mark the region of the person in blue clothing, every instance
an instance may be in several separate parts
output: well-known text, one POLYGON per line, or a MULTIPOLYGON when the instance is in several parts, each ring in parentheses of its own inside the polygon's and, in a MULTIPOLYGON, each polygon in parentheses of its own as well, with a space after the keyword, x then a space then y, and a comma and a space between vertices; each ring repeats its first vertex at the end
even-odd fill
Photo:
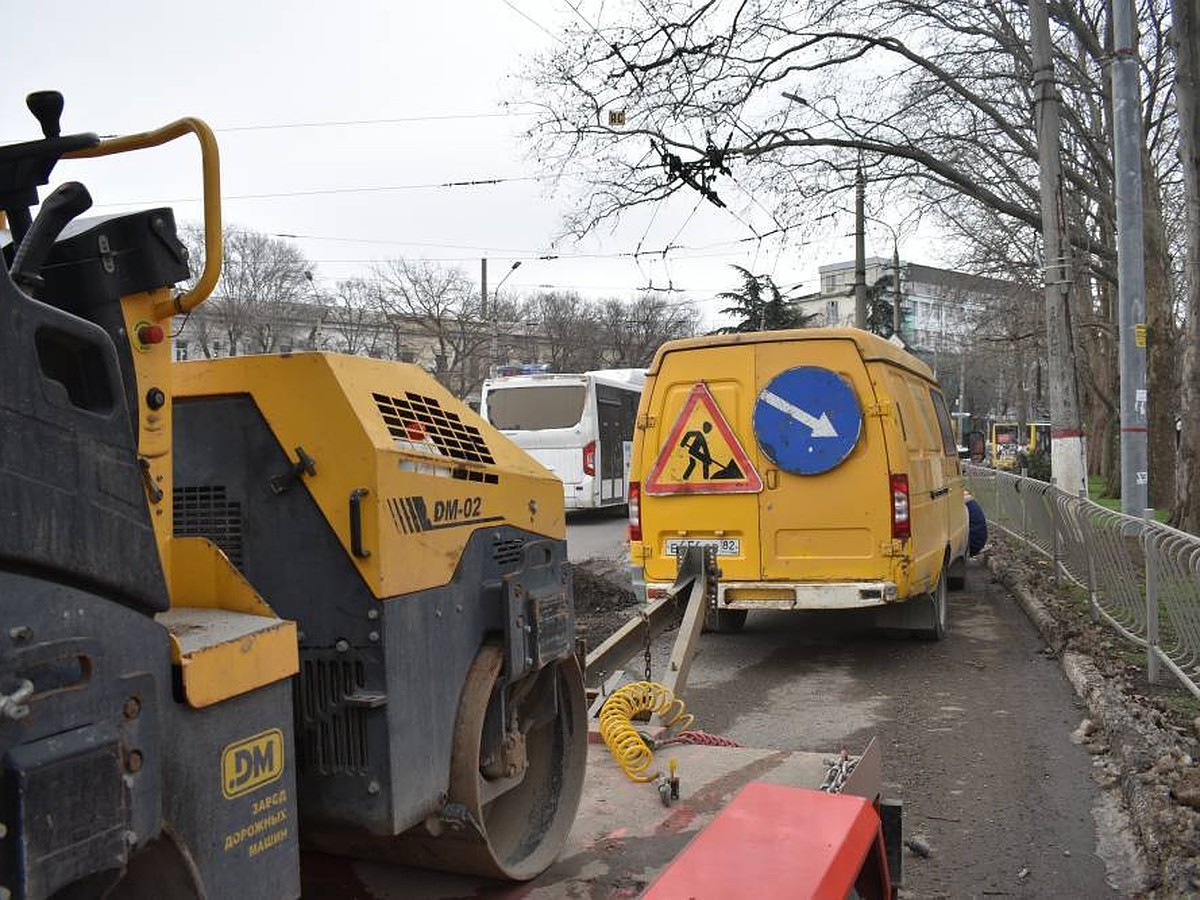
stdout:
POLYGON ((968 551, 970 556, 976 556, 983 549, 987 542, 988 533, 985 515, 981 506, 970 493, 964 490, 964 498, 968 514, 968 551))

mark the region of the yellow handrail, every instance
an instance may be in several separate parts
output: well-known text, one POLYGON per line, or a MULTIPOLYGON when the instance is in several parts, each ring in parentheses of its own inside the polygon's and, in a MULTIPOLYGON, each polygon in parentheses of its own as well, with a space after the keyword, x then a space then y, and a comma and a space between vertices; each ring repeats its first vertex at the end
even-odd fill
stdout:
POLYGON ((204 267, 200 277, 191 289, 154 307, 154 316, 160 320, 178 313, 187 313, 207 299, 216 285, 222 265, 222 235, 219 152, 215 137, 210 127, 198 118, 186 117, 151 131, 105 139, 95 147, 68 153, 67 158, 91 158, 105 156, 158 146, 190 133, 196 136, 200 145, 202 162, 205 250, 204 267))

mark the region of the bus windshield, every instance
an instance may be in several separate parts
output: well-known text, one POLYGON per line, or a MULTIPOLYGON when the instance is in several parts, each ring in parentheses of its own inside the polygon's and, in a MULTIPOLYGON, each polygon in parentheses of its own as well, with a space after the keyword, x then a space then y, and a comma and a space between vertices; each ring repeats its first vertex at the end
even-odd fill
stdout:
POLYGON ((492 425, 502 430, 535 430, 572 427, 579 423, 583 413, 586 394, 584 384, 546 385, 526 387, 508 387, 492 389, 487 396, 487 416, 492 425))

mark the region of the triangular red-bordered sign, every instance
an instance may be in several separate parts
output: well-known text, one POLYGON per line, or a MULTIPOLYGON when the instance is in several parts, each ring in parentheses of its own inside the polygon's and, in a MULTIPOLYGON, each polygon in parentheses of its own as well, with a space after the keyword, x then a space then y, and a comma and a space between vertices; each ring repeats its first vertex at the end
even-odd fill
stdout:
POLYGON ((757 493, 763 489, 763 481, 716 403, 715 398, 705 383, 700 382, 692 388, 643 485, 643 491, 648 495, 716 493, 757 493))

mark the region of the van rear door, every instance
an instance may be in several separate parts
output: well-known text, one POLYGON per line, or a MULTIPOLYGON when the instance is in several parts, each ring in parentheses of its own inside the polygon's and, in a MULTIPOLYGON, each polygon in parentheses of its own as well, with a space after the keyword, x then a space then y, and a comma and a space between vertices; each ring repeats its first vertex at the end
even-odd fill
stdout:
POLYGON ((736 344, 665 353, 657 374, 647 381, 643 394, 645 421, 638 427, 637 477, 642 483, 640 509, 646 581, 672 582, 677 574, 676 549, 685 542, 700 541, 716 545, 724 581, 756 581, 760 576, 758 540, 758 493, 724 491, 728 483, 717 475, 732 461, 728 443, 718 439, 717 415, 733 434, 757 471, 758 458, 750 429, 750 414, 753 403, 754 353, 752 344, 736 344), (683 434, 672 440, 697 385, 704 384, 718 415, 698 414, 689 420, 695 427, 695 434, 683 434), (656 489, 652 481, 657 460, 665 456, 696 457, 696 466, 672 465, 672 484, 656 489), (706 450, 699 450, 699 436, 706 437, 706 450))
POLYGON ((757 345, 754 404, 771 406, 752 418, 754 432, 746 441, 759 455, 765 486, 758 498, 761 540, 761 579, 804 582, 887 580, 891 578, 891 490, 887 450, 874 386, 853 339, 822 338, 785 342, 765 342, 757 345))

